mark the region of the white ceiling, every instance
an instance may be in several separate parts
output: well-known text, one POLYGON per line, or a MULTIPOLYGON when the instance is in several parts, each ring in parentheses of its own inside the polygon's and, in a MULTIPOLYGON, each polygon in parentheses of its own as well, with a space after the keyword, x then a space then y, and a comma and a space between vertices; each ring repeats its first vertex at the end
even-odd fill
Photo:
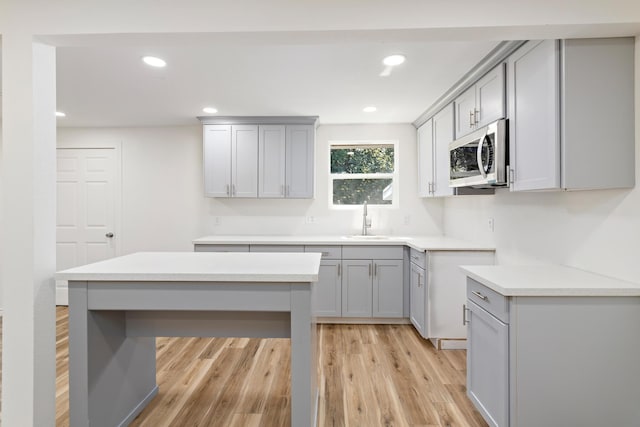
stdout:
POLYGON ((416 41, 397 32, 378 37, 352 36, 334 33, 306 35, 286 34, 274 35, 252 34, 198 37, 174 37, 168 36, 127 38, 69 43, 57 49, 57 105, 68 117, 58 120, 59 126, 146 126, 197 125, 204 106, 215 106, 219 111, 218 115, 318 115, 321 123, 408 123, 413 121, 496 45, 498 41, 416 41), (383 57, 392 53, 404 53, 407 57, 406 63, 396 68, 389 77, 381 77, 383 57), (143 64, 140 58, 146 54, 164 58, 169 63, 165 69, 154 69, 143 64), (374 113, 363 113, 362 108, 374 104, 379 110, 374 113))

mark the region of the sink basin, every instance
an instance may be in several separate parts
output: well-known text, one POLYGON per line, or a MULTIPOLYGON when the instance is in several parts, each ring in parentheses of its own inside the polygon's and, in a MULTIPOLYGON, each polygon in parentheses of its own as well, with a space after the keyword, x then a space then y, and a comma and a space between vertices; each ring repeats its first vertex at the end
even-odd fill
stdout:
POLYGON ((388 236, 380 235, 351 235, 349 236, 343 236, 343 238, 355 240, 385 240, 390 238, 388 236))

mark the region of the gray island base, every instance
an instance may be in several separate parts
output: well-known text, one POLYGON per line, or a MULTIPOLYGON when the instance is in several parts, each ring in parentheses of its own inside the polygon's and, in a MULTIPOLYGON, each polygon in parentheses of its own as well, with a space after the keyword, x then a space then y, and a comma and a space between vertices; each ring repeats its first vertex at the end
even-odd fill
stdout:
POLYGON ((317 399, 316 372, 316 327, 311 312, 313 286, 318 274, 320 254, 210 253, 139 253, 56 273, 56 280, 69 280, 69 394, 71 427, 92 426, 127 426, 159 392, 156 382, 155 336, 191 337, 274 337, 291 339, 291 426, 316 426, 317 399))

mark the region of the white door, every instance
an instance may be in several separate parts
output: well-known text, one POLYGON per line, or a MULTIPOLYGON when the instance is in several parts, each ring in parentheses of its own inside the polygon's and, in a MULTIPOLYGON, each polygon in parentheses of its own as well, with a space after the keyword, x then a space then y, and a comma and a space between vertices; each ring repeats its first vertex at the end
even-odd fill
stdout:
MULTIPOLYGON (((59 148, 57 152, 57 201, 56 224, 56 247, 57 271, 110 258, 116 255, 115 229, 116 225, 116 166, 114 149, 73 149, 59 148)), ((58 293, 63 293, 57 299, 57 303, 66 305, 66 283, 58 283, 58 293)))

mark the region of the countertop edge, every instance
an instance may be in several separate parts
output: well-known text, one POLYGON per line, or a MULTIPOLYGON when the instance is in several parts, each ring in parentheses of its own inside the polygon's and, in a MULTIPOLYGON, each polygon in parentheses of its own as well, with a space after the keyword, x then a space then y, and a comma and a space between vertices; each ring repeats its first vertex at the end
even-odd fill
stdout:
MULTIPOLYGON (((585 297, 636 297, 640 296, 640 285, 630 282, 595 273, 564 266, 547 266, 553 268, 565 268, 583 274, 598 276, 610 281, 612 280, 620 283, 630 285, 626 287, 607 286, 599 287, 558 287, 554 288, 548 287, 519 287, 507 288, 473 271, 474 266, 463 266, 459 267, 467 276, 500 294, 507 297, 585 297)), ((491 267, 498 268, 503 266, 493 266, 491 267)), ((545 266, 536 266, 543 269, 545 266)))

